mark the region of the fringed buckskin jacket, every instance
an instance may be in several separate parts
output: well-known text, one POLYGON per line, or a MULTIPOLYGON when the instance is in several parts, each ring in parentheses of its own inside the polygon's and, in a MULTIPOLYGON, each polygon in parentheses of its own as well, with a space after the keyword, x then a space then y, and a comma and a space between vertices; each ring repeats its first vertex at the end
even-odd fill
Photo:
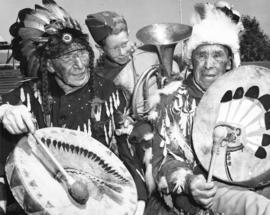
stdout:
MULTIPOLYGON (((205 91, 199 87, 192 76, 191 74, 183 81, 174 81, 169 84, 158 92, 151 100, 152 111, 148 115, 147 121, 152 127, 152 136, 151 143, 146 145, 152 150, 152 159, 150 159, 149 164, 152 165, 153 180, 157 184, 157 188, 162 194, 168 205, 179 209, 180 213, 185 212, 192 214, 196 214, 200 209, 186 193, 186 184, 187 176, 191 174, 196 174, 203 173, 200 167, 198 167, 192 147, 191 139, 193 119, 195 112, 197 106, 205 91)), ((149 139, 149 132, 143 131, 139 132, 134 129, 133 132, 137 139, 142 138, 149 139)))

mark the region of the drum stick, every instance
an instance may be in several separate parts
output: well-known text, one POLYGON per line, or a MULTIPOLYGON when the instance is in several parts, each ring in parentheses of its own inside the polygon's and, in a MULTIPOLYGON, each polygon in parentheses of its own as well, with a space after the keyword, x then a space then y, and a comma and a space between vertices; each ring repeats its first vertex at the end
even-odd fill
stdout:
POLYGON ((207 182, 211 182, 213 174, 215 164, 216 160, 216 158, 219 152, 219 148, 224 139, 226 138, 227 134, 227 130, 226 128, 222 126, 219 126, 215 128, 213 134, 213 146, 211 156, 210 164, 208 172, 207 182))
POLYGON ((29 133, 35 140, 40 146, 43 151, 51 160, 60 173, 61 173, 65 180, 64 180, 66 185, 68 189, 68 191, 73 200, 74 200, 78 203, 83 205, 84 204, 88 201, 89 197, 89 193, 88 188, 86 184, 80 181, 78 181, 71 177, 65 170, 50 151, 48 148, 40 139, 35 133, 35 131, 31 131, 25 121, 24 122, 25 124, 28 129, 29 133))
POLYGON ((40 146, 45 153, 51 160, 58 170, 62 175, 66 181, 69 186, 71 186, 75 181, 65 170, 57 160, 52 154, 49 150, 48 148, 40 139, 34 132, 30 132, 30 133, 34 138, 36 141, 40 146))
MULTIPOLYGON (((226 138, 227 134, 227 130, 226 128, 222 126, 219 126, 215 128, 213 134, 213 145, 211 154, 210 165, 208 171, 207 183, 211 182, 212 180, 213 172, 217 156, 219 152, 219 148, 224 139, 226 138)), ((204 215, 209 213, 208 212, 201 209, 199 213, 200 215, 204 215)))
POLYGON ((64 177, 66 184, 68 188, 68 191, 70 195, 77 203, 81 204, 85 204, 89 198, 89 194, 87 185, 84 183, 80 181, 77 181, 69 175, 57 160, 53 155, 48 148, 40 139, 34 132, 29 132, 34 138, 41 147, 43 151, 51 160, 58 170, 64 177))

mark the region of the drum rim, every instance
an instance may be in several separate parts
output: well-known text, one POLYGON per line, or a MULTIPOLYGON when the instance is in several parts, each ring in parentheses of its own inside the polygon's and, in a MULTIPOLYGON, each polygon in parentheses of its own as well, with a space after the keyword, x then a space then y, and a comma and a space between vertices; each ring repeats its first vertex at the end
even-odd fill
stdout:
MULTIPOLYGON (((201 116, 204 114, 203 108, 208 107, 207 104, 211 98, 213 98, 214 93, 218 94, 216 103, 212 104, 214 106, 212 109, 214 113, 211 119, 207 119, 210 120, 216 119, 217 112, 218 110, 217 105, 227 89, 216 93, 217 89, 216 88, 223 83, 225 89, 225 83, 228 83, 228 80, 233 81, 231 80, 234 75, 243 79, 238 82, 245 83, 245 78, 247 78, 247 74, 240 74, 241 72, 246 71, 250 71, 251 75, 259 74, 266 78, 269 83, 270 79, 270 70, 264 67, 255 65, 244 65, 232 71, 228 72, 220 77, 211 85, 202 98, 197 108, 194 119, 193 124, 192 136, 193 144, 193 148, 196 155, 197 160, 206 171, 208 171, 208 167, 210 163, 210 157, 207 161, 203 160, 202 153, 201 141, 203 136, 202 133, 205 133, 206 141, 209 148, 209 144, 212 145, 212 137, 207 137, 207 135, 211 133, 210 131, 214 129, 214 125, 212 122, 212 127, 209 129, 200 127, 203 123, 201 122, 205 120, 205 118, 201 116)), ((214 177, 224 182, 248 187, 255 187, 254 183, 257 183, 256 187, 264 186, 270 183, 270 181, 267 177, 265 173, 258 176, 252 177, 246 180, 230 181, 220 176, 214 175, 214 177), (257 181, 259 176, 264 182, 257 181)), ((253 81, 259 85, 261 79, 253 81)), ((253 85, 252 81, 249 86, 253 85)), ((270 94, 269 87, 269 93, 270 94)))
MULTIPOLYGON (((134 212, 136 208, 137 198, 137 192, 135 183, 130 173, 121 160, 112 152, 105 146, 101 143, 89 135, 83 132, 73 130, 64 128, 54 128, 50 127, 52 128, 45 128, 37 130, 37 134, 44 131, 53 129, 57 131, 65 130, 67 132, 77 133, 84 136, 86 138, 90 138, 92 142, 93 141, 99 144, 105 151, 110 153, 113 157, 119 161, 119 162, 116 164, 121 166, 116 170, 125 171, 121 173, 130 179, 129 182, 130 189, 132 189, 132 194, 134 201, 134 205, 130 203, 128 204, 133 206, 134 212)), ((23 136, 19 141, 14 149, 10 154, 7 159, 7 161, 5 167, 5 171, 7 176, 7 180, 10 187, 11 185, 11 178, 14 172, 15 171, 22 179, 22 175, 21 170, 17 169, 15 163, 16 158, 15 155, 16 151, 19 144, 23 144, 25 141, 27 144, 27 136, 23 136)), ((20 182, 22 186, 23 192, 26 194, 20 197, 18 193, 17 195, 17 190, 13 188, 11 188, 12 193, 15 198, 22 208, 28 213, 34 213, 30 211, 26 211, 28 205, 24 206, 24 201, 25 195, 27 195, 32 200, 34 205, 39 207, 44 210, 38 212, 44 212, 48 213, 52 213, 46 209, 46 210, 43 208, 39 201, 36 200, 34 195, 30 192, 28 188, 29 188, 21 178, 20 182)), ((106 152, 106 156, 108 156, 107 154, 106 152)))

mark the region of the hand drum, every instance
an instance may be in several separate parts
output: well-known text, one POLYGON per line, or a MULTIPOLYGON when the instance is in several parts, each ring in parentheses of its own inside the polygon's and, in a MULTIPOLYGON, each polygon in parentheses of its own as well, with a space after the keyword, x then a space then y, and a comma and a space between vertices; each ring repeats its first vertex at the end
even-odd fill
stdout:
POLYGON ((136 209, 137 199, 137 191, 132 177, 121 161, 107 148, 102 144, 88 135, 82 132, 61 128, 52 128, 41 129, 36 131, 36 135, 45 143, 53 155, 71 177, 86 184, 89 192, 90 196, 85 205, 79 205, 69 196, 66 185, 59 180, 59 175, 55 167, 45 155, 32 136, 26 136, 22 138, 8 158, 5 169, 8 182, 14 196, 27 214, 51 214, 94 215, 108 215, 115 214, 124 215, 128 214, 133 215, 136 209))
POLYGON ((194 125, 192 134, 194 149, 199 161, 206 170, 208 170, 210 162, 213 143, 213 131, 215 127, 222 126, 226 128, 228 132, 226 140, 220 145, 215 164, 213 176, 224 181, 249 187, 259 187, 269 184, 270 180, 270 84, 270 70, 263 67, 253 66, 242 66, 232 71, 225 74, 219 78, 212 84, 204 95, 197 109, 194 121, 194 125))

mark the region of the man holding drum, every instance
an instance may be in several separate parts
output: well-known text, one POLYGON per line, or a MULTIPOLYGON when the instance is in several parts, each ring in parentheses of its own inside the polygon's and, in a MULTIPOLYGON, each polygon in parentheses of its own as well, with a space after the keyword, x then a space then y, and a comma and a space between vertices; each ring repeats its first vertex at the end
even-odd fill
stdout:
MULTIPOLYGON (((239 34, 243 27, 241 23, 240 16, 225 2, 219 2, 214 5, 208 3, 195 5, 196 10, 192 35, 187 43, 187 59, 189 63, 191 71, 183 82, 173 82, 158 92, 159 96, 153 104, 153 111, 149 113, 148 117, 153 128, 153 136, 148 145, 152 145, 153 155, 152 160, 154 180, 157 182, 158 190, 166 196, 171 197, 172 201, 169 205, 178 209, 181 214, 187 212, 190 214, 203 214, 202 209, 211 209, 206 214, 213 212, 217 214, 270 214, 270 200, 259 194, 237 186, 230 186, 226 184, 217 182, 207 182, 205 173, 197 162, 192 145, 191 135, 192 131, 193 119, 197 105, 207 89, 216 79, 228 71, 239 66, 240 62, 239 49, 239 34)), ((265 189, 262 193, 269 198, 265 189)), ((145 136, 149 137, 149 131, 145 136)), ((134 132, 132 135, 139 135, 134 132)))
MULTIPOLYGON (((1 164, 0 168, 1 188, 5 188, 4 179, 4 167, 6 158, 23 134, 36 131, 35 129, 53 126, 79 130, 90 134, 109 148, 127 164, 139 189, 144 189, 144 184, 136 158, 131 155, 125 135, 116 136, 116 130, 120 133, 128 117, 127 112, 128 102, 122 89, 116 87, 109 79, 93 78, 93 63, 94 57, 92 49, 88 42, 88 36, 82 32, 79 23, 53 1, 43 1, 44 7, 36 5, 34 9, 27 8, 20 11, 18 15, 18 21, 11 26, 10 31, 14 38, 12 42, 14 57, 26 65, 26 75, 34 78, 30 81, 24 83, 17 89, 6 95, 2 95, 0 108, 1 136, 1 164)), ((6 196, 1 190, 1 208, 9 214, 20 214, 13 205, 5 205, 6 196)))

